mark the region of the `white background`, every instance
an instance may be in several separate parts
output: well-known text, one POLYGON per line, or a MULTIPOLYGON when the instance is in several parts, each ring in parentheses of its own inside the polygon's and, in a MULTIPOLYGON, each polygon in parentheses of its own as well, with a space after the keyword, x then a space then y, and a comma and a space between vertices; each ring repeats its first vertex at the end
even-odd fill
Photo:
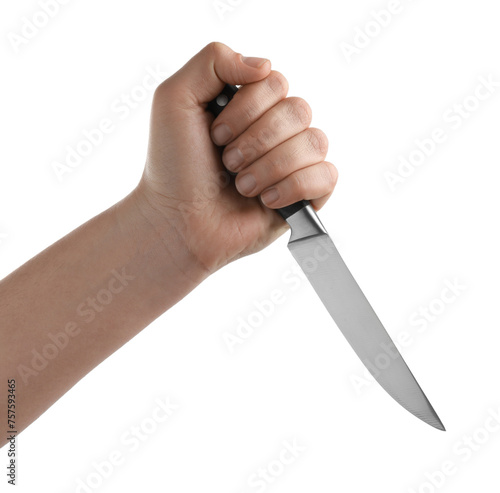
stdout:
MULTIPOLYGON (((137 183, 144 163, 152 92, 126 117, 112 109, 115 101, 141 83, 148 67, 160 66, 167 77, 210 41, 219 40, 245 55, 266 57, 289 79, 290 95, 305 97, 314 111, 313 125, 324 130, 330 139, 329 157, 341 174, 335 195, 320 214, 335 243, 392 336, 407 332, 412 341, 400 350, 446 426, 446 434, 425 425, 399 406, 377 385, 365 382, 362 366, 306 282, 302 280, 295 291, 282 278, 295 265, 282 238, 265 251, 224 268, 87 376, 19 437, 19 492, 129 491, 287 492, 318 491, 371 492, 498 491, 499 424, 485 432, 489 413, 499 412, 500 395, 498 250, 500 87, 475 106, 474 93, 482 77, 500 81, 498 3, 493 0, 401 0, 399 11, 382 29, 370 23, 370 39, 349 61, 341 49, 374 19, 372 12, 388 8, 390 1, 289 1, 243 0, 220 18, 211 1, 72 1, 63 7, 35 36, 16 50, 10 39, 41 9, 36 1, 7 2, 1 10, 0 147, 0 277, 4 276, 75 227, 125 196, 137 183), (60 183, 50 165, 64 159, 66 146, 73 146, 103 118, 112 118, 116 129, 60 183), (385 172, 397 172, 399 157, 418 149, 414 140, 429 138, 436 126, 442 128, 448 138, 392 191, 385 172), (246 321, 275 288, 286 298, 232 354, 224 342, 223 333, 235 333, 241 316, 246 321), (133 451, 120 437, 153 416, 157 398, 167 398, 180 407, 133 451), (107 478, 98 477, 92 462, 101 463, 118 450, 125 460, 107 478), (270 467, 278 476, 264 490, 248 483, 260 468, 270 467), (304 447, 293 462, 280 469, 278 461, 285 441, 304 447), (471 109, 466 118, 446 122, 443 115, 465 100, 471 109), (446 306, 439 299, 447 281, 465 286, 446 306), (439 314, 424 326, 415 324, 419 309, 430 306, 439 314), (77 490, 78 478, 100 487, 77 490), (448 461, 448 475, 436 473, 448 461)), ((2 472, 0 490, 9 488, 2 472)), ((8 463, 4 448, 0 465, 8 463)))

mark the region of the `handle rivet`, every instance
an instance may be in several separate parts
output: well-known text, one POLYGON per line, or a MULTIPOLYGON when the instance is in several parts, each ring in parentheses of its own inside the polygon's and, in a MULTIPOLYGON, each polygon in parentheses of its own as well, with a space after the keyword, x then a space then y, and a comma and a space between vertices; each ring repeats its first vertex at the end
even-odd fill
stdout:
POLYGON ((216 98, 216 102, 219 106, 224 107, 226 106, 229 100, 229 99, 225 94, 221 94, 216 98))

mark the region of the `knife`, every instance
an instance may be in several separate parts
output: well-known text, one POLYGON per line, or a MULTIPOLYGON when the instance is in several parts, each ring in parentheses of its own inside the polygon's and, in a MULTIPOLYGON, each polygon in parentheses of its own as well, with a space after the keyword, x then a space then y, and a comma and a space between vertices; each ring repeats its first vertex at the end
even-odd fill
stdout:
MULTIPOLYGON (((426 423, 440 430, 446 431, 444 426, 393 342, 341 257, 309 201, 304 200, 276 210, 292 229, 288 245, 289 249, 338 327, 363 363, 378 382, 401 406, 426 423)), ((215 99, 208 103, 207 108, 216 118, 239 90, 236 86, 227 84, 223 90, 215 99)))

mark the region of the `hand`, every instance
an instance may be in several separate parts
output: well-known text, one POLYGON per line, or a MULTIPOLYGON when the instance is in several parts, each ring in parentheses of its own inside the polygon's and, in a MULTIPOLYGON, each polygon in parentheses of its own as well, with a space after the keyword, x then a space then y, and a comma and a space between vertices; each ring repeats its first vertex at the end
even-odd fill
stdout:
MULTIPOLYGON (((138 186, 122 200, 73 231, 0 281, 0 380, 19 376, 17 430, 22 430, 96 366, 191 291, 212 272, 231 261, 265 247, 287 228, 285 221, 261 203, 259 197, 272 208, 282 207, 301 199, 311 199, 314 207, 319 208, 332 192, 336 178, 336 169, 324 160, 328 142, 322 131, 309 129, 311 114, 308 105, 299 98, 286 98, 288 84, 281 74, 272 71, 268 60, 245 59, 222 44, 214 43, 206 47, 175 74, 159 86, 154 96, 148 153, 145 170, 138 186), (226 82, 243 86, 216 120, 206 110, 206 104, 220 93, 226 82), (220 146, 227 143, 222 160, 227 167, 238 171, 235 187, 221 163, 220 146), (245 189, 251 176, 256 180, 253 189, 245 189), (272 189, 277 191, 277 200, 269 199, 272 189), (238 148, 243 156, 238 165, 238 148)), ((6 406, 6 392, 0 399, 0 405, 6 406)))
POLYGON ((178 232, 185 247, 209 273, 236 259, 260 250, 272 242, 289 227, 271 208, 279 208, 303 199, 309 199, 315 209, 319 209, 331 195, 337 179, 337 171, 332 164, 324 161, 329 142, 322 130, 310 128, 311 111, 307 103, 299 98, 287 98, 288 84, 283 75, 271 69, 270 60, 253 58, 246 59, 221 43, 211 43, 195 56, 182 68, 158 87, 154 96, 147 161, 143 176, 134 194, 143 214, 158 230, 167 224, 178 232), (216 120, 206 109, 206 104, 221 92, 226 82, 243 86, 216 120), (227 145, 222 154, 222 161, 227 169, 239 172, 234 184, 222 165, 219 145, 227 145))

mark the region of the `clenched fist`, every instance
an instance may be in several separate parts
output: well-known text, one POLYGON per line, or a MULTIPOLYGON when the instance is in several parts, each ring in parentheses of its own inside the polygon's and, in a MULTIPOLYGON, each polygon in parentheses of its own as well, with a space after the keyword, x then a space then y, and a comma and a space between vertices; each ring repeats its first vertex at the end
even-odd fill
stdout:
POLYGON ((319 209, 332 193, 337 179, 337 169, 325 159, 328 147, 327 137, 320 129, 310 128, 312 110, 303 98, 287 98, 288 84, 283 74, 271 70, 270 60, 243 56, 221 43, 211 43, 195 56, 182 68, 158 87, 154 97, 151 119, 150 139, 145 170, 136 192, 138 204, 147 220, 161 230, 164 221, 175 228, 187 248, 210 273, 235 259, 264 248, 287 229, 286 223, 271 209, 283 207, 302 199, 309 199, 315 209, 319 209), (208 103, 222 91, 226 83, 242 86, 221 114, 215 119, 206 109, 208 103), (234 183, 225 169, 237 173, 234 183))

